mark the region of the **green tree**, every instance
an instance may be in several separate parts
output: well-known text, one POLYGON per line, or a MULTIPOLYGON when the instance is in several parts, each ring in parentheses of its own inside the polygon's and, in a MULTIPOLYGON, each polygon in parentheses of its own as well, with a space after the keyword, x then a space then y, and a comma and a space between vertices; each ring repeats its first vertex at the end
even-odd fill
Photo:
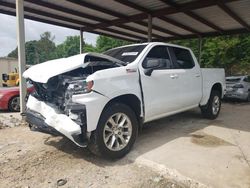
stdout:
MULTIPOLYGON (((56 47, 56 49, 54 53, 56 58, 68 57, 74 55, 79 54, 80 48, 80 37, 78 36, 68 36, 64 42, 56 47)), ((84 43, 83 50, 83 52, 97 52, 97 48, 90 44, 88 44, 84 43)))
MULTIPOLYGON (((227 74, 239 74, 250 73, 250 34, 240 34, 242 35, 228 36, 224 36, 209 38, 203 38, 202 46, 201 61, 201 67, 218 67, 225 68, 227 74)), ((25 46, 26 50, 26 58, 27 64, 35 64, 43 62, 52 59, 72 56, 73 55, 79 54, 80 42, 80 36, 71 36, 67 37, 63 43, 56 46, 54 42, 54 36, 52 36, 50 32, 46 32, 41 35, 38 41, 34 40, 32 41, 26 42, 25 46)), ((116 39, 109 37, 103 36, 99 36, 96 42, 96 46, 88 44, 84 44, 84 52, 99 52, 101 53, 112 48, 124 45, 130 44, 130 42, 116 39)), ((192 49, 197 58, 198 56, 198 50, 199 48, 198 39, 187 39, 185 40, 180 40, 172 41, 172 43, 188 47, 192 49)), ((18 54, 16 49, 9 53, 7 57, 12 57, 17 58, 18 54)))
MULTIPOLYGON (((250 73, 250 34, 241 34, 243 35, 228 36, 224 36, 209 38, 203 38, 202 43, 201 63, 201 67, 212 67, 225 68, 225 70, 227 75, 237 74, 241 74, 250 73)), ((186 46, 190 48, 194 51, 194 53, 198 58, 198 39, 191 39, 187 40, 172 41, 172 43, 181 45, 186 46)))
POLYGON ((122 40, 116 39, 109 37, 103 36, 99 36, 97 39, 96 43, 96 47, 98 52, 103 52, 109 50, 109 49, 125 45, 130 44, 130 42, 122 40))
POLYGON ((55 38, 56 37, 52 36, 50 32, 46 32, 40 35, 40 40, 38 41, 37 42, 36 46, 38 54, 39 54, 39 59, 38 63, 44 62, 55 58, 54 55, 54 51, 56 48, 56 46, 54 42, 53 42, 55 38))
MULTIPOLYGON (((53 43, 54 37, 52 37, 50 32, 46 32, 40 35, 40 39, 37 41, 35 40, 26 42, 25 44, 26 58, 26 63, 31 65, 47 61, 48 60, 53 59, 55 58, 54 53, 54 52, 56 48, 54 41, 53 43)), ((17 47, 16 49, 9 53, 8 56, 9 57, 19 58, 18 57, 18 52, 17 47)))
POLYGON ((55 51, 56 55, 57 58, 66 57, 68 57, 74 55, 79 54, 80 44, 80 37, 78 36, 68 36, 64 42, 62 44, 58 45, 55 51))
POLYGON ((84 52, 98 52, 98 49, 92 45, 90 44, 85 43, 84 46, 84 52))
MULTIPOLYGON (((26 57, 26 63, 29 64, 35 64, 39 63, 39 57, 36 45, 37 43, 37 41, 33 40, 34 41, 29 41, 25 43, 26 57)), ((8 56, 9 57, 18 58, 18 52, 17 47, 16 49, 9 53, 8 56)))

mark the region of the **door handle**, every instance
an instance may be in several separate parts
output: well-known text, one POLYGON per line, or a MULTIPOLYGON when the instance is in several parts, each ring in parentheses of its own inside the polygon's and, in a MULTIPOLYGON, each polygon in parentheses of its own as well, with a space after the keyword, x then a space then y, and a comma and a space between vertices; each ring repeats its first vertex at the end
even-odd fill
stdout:
POLYGON ((170 78, 175 79, 179 77, 177 74, 174 74, 170 75, 170 78))
POLYGON ((200 74, 196 74, 195 77, 200 77, 200 74))

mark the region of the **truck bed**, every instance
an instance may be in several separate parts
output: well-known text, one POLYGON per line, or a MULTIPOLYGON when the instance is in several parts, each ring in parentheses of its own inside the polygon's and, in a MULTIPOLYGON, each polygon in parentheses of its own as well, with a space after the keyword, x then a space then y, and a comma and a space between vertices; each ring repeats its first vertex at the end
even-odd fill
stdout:
POLYGON ((224 96, 225 88, 225 73, 224 69, 220 68, 201 68, 202 80, 202 82, 203 96, 201 100, 200 105, 205 105, 209 99, 210 91, 212 87, 215 83, 219 83, 223 86, 222 91, 223 91, 222 96, 222 97, 224 96))

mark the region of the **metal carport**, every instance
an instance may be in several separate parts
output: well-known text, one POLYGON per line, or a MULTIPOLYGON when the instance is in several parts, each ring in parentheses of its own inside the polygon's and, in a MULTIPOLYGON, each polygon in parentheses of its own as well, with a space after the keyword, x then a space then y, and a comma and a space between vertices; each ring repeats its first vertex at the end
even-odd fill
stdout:
MULTIPOLYGON (((0 13, 10 15, 17 16, 18 45, 19 65, 19 73, 22 74, 25 68, 25 61, 24 18, 73 29, 80 30, 81 36, 83 31, 109 36, 134 42, 151 41, 166 41, 178 39, 199 38, 213 36, 246 33, 250 31, 250 0, 147 0, 0 0, 0 13)), ((21 114, 25 109, 25 102, 26 84, 24 79, 20 79, 20 84, 21 114)))

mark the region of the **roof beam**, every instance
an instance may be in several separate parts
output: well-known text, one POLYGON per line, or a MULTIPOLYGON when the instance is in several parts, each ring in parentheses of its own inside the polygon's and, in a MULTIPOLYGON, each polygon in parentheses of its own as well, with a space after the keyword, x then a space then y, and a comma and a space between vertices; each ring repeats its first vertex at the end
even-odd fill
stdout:
MULTIPOLYGON (((82 27, 86 26, 91 29, 92 32, 94 29, 93 24, 75 19, 73 19, 66 17, 62 16, 47 12, 39 10, 36 10, 29 7, 24 7, 25 12, 29 12, 35 14, 37 14, 51 18, 56 19, 67 22, 72 23, 79 25, 81 25, 78 27, 82 27)), ((146 36, 142 37, 141 36, 133 35, 133 34, 121 31, 109 28, 107 28, 105 29, 109 32, 118 33, 116 34, 124 35, 129 37, 136 38, 139 40, 146 40, 146 36)), ((15 4, 0 1, 0 5, 6 7, 15 9, 15 4)), ((147 33, 143 34, 146 35, 147 35, 147 33)), ((87 30, 85 31, 89 31, 91 30, 87 30)))
MULTIPOLYGON (((199 35, 200 33, 194 29, 184 25, 176 21, 169 18, 167 18, 163 16, 156 16, 163 21, 171 24, 188 31, 195 34, 199 35)), ((119 0, 114 0, 122 4, 130 7, 134 9, 138 10, 142 12, 146 12, 146 13, 150 14, 153 12, 148 9, 139 5, 129 1, 119 0)), ((170 33, 174 33, 173 31, 170 31, 170 33)), ((155 28, 155 26, 152 27, 155 28)), ((170 34, 172 35, 174 34, 170 34)), ((181 36, 180 34, 179 36, 181 36)), ((169 30, 168 31, 169 33, 169 30)))
POLYGON ((91 9, 97 11, 104 13, 108 15, 110 15, 118 18, 122 18, 126 19, 128 17, 118 12, 111 10, 109 10, 97 5, 84 1, 76 0, 65 0, 67 1, 77 5, 80 6, 91 9))
POLYGON ((250 31, 250 26, 244 21, 234 12, 226 5, 221 1, 220 2, 219 0, 217 5, 225 12, 231 17, 244 27, 249 31, 250 31))
POLYGON ((162 20, 178 27, 190 32, 195 34, 199 36, 200 35, 202 34, 198 31, 188 26, 184 25, 183 24, 172 19, 167 17, 161 16, 157 17, 162 20))
POLYGON ((151 11, 146 8, 139 5, 131 1, 123 0, 115 0, 113 1, 119 2, 119 3, 131 8, 135 9, 136 10, 140 10, 138 11, 144 12, 148 14, 151 14, 151 11))
MULTIPOLYGON (((116 26, 121 25, 125 23, 144 20, 145 19, 147 19, 148 15, 147 13, 140 13, 135 15, 127 16, 127 18, 120 18, 109 21, 105 20, 102 19, 91 15, 85 14, 81 12, 73 10, 60 6, 55 5, 55 4, 43 1, 31 0, 25 0, 25 1, 42 6, 49 8, 66 13, 96 21, 101 23, 94 24, 96 28, 104 28, 112 26, 116 26)), ((180 11, 190 10, 202 8, 215 5, 217 0, 203 1, 205 0, 199 0, 199 1, 184 3, 182 4, 183 8, 182 6, 179 10, 176 10, 176 8, 170 7, 159 9, 151 12, 152 17, 153 17, 172 14, 177 13, 180 11)), ((225 0, 225 2, 230 2, 235 0, 225 0)), ((86 30, 85 28, 82 29, 86 30)))
POLYGON ((105 22, 106 20, 99 17, 96 17, 92 15, 86 14, 86 13, 74 10, 61 6, 59 6, 50 2, 38 0, 25 0, 25 2, 27 2, 37 5, 45 7, 51 9, 59 11, 73 15, 74 15, 91 20, 98 22, 105 22))
MULTIPOLYGON (((154 29, 163 33, 166 33, 179 38, 182 38, 182 35, 176 33, 167 29, 159 27, 160 26, 152 25, 152 29, 154 29)), ((142 21, 139 21, 134 23, 140 24, 146 27, 148 27, 148 24, 142 21)))
MULTIPOLYGON (((104 13, 108 15, 115 16, 113 17, 128 19, 128 17, 127 16, 120 13, 116 12, 112 10, 104 9, 104 8, 94 4, 92 4, 88 2, 76 0, 65 0, 67 1, 78 5, 79 6, 86 7, 94 10, 97 11, 104 13)), ((122 25, 122 27, 120 26, 122 28, 138 33, 143 35, 147 35, 147 32, 144 30, 143 30, 133 27, 125 25, 122 25)), ((138 25, 144 26, 146 25, 142 22, 139 21, 135 23, 139 24, 138 25)), ((151 34, 155 37, 161 39, 161 36, 156 34, 151 34)), ((99 27, 94 26, 91 28, 98 29, 99 27)), ((89 31, 91 31, 90 29, 89 31)))
MULTIPOLYGON (((152 12, 148 9, 137 4, 130 1, 124 0, 115 0, 116 2, 120 2, 119 3, 134 9, 138 10, 142 12, 146 12, 146 13, 151 15, 152 12)), ((165 28, 160 27, 155 25, 154 26, 152 22, 152 28, 161 32, 169 34, 173 36, 176 36, 181 38, 181 35, 165 28)), ((139 24, 144 25, 142 26, 148 27, 148 24, 141 21, 138 21, 135 23, 139 24)))
MULTIPOLYGON (((36 10, 28 7, 24 7, 24 11, 32 13, 37 14, 51 18, 56 19, 63 21, 77 24, 81 26, 82 27, 86 26, 84 30, 85 31, 92 32, 96 29, 98 29, 99 28, 95 28, 94 25, 87 22, 81 21, 74 19, 69 18, 67 17, 61 16, 47 12, 39 10, 36 10)), ((106 28, 107 31, 115 33, 124 35, 129 37, 136 38, 139 40, 146 41, 147 32, 136 28, 124 25, 124 26, 120 27, 128 30, 136 32, 137 33, 146 36, 142 37, 137 35, 133 35, 129 33, 122 32, 118 30, 115 30, 110 28, 106 28)), ((0 5, 6 7, 15 9, 15 4, 0 1, 0 5)), ((161 37, 162 36, 156 34, 153 36, 160 39, 161 37)))
MULTIPOLYGON (((202 37, 212 37, 226 35, 231 35, 240 34, 249 33, 249 31, 248 30, 244 28, 245 29, 238 29, 224 30, 223 34, 217 31, 213 32, 209 32, 205 34, 202 35, 202 37)), ((193 38, 197 38, 197 36, 192 34, 191 35, 187 35, 183 36, 183 38, 188 39, 193 38)), ((175 40, 179 40, 178 38, 174 37, 167 37, 169 38, 165 38, 166 41, 175 40)))
POLYGON ((205 19, 201 17, 195 13, 188 9, 184 10, 183 8, 182 10, 183 5, 180 5, 171 0, 160 0, 169 6, 176 8, 176 10, 179 10, 179 12, 182 12, 194 19, 207 26, 215 30, 220 32, 221 33, 224 31, 219 27, 205 19))
MULTIPOLYGON (((80 27, 69 25, 71 24, 61 23, 54 21, 46 19, 40 18, 33 16, 28 15, 24 15, 24 18, 27 19, 33 20, 36 21, 45 23, 54 25, 68 28, 78 30, 80 29, 80 27)), ((118 36, 112 34, 108 34, 96 31, 92 31, 92 33, 96 34, 103 35, 110 37, 117 38, 117 39, 129 41, 134 42, 138 42, 138 40, 136 39, 132 39, 124 37, 118 36)), ((16 13, 14 12, 0 9, 0 13, 9 15, 13 16, 16 16, 16 13)))

